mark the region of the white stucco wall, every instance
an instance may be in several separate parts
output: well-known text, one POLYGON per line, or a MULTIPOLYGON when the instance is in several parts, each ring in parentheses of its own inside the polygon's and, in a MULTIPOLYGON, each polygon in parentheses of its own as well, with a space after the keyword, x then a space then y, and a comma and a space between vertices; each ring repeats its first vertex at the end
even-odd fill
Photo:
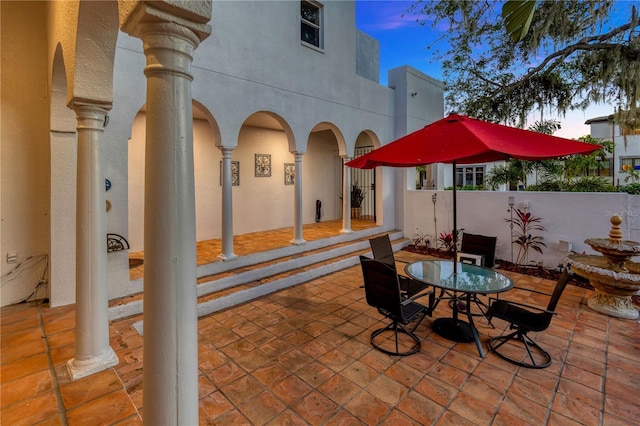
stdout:
POLYGON ((0 38, 2 42, 2 71, 0 75, 0 101, 3 105, 0 119, 1 137, 1 148, 0 187, 1 191, 0 212, 1 217, 0 232, 0 269, 3 275, 0 302, 3 306, 30 296, 38 282, 32 279, 25 281, 4 275, 17 265, 7 263, 7 253, 17 253, 19 263, 30 256, 49 252, 49 202, 50 198, 49 175, 50 167, 48 87, 47 80, 46 8, 43 3, 15 2, 1 2, 0 38))
MULTIPOLYGON (((546 267, 555 268, 568 253, 560 250, 560 239, 571 243, 574 251, 597 254, 583 241, 589 237, 607 238, 611 227, 610 218, 612 214, 620 214, 623 218, 622 230, 624 239, 636 241, 640 240, 640 196, 633 196, 622 193, 575 193, 529 192, 457 191, 457 218, 458 228, 473 233, 498 237, 496 257, 511 261, 510 227, 506 219, 510 218, 508 197, 515 197, 515 208, 525 209, 525 202, 531 214, 543 220, 539 223, 548 230, 541 233, 547 246, 542 256, 531 250, 529 260, 535 262, 542 261, 546 267)), ((433 191, 407 191, 405 211, 405 236, 409 237, 418 231, 433 236, 437 227, 437 232, 451 232, 453 225, 452 191, 434 191, 437 195, 435 226, 432 198, 433 191)), ((518 246, 514 245, 514 259, 517 255, 518 246)))

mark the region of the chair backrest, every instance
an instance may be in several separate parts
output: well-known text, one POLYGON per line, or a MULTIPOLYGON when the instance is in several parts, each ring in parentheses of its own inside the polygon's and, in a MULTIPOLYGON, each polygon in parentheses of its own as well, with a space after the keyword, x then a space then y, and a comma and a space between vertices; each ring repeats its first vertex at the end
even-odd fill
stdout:
POLYGON ((493 237, 475 234, 466 233, 463 233, 460 250, 461 252, 484 256, 484 266, 491 268, 494 266, 497 237, 493 237))
POLYGON ((388 234, 376 237, 369 240, 372 252, 374 259, 378 260, 390 267, 395 271, 396 270, 394 253, 390 239, 388 234))
POLYGON ((548 304, 547 311, 555 311, 560 298, 569 280, 569 273, 566 267, 562 272, 560 277, 557 282, 548 304))
POLYGON ((393 318, 403 319, 401 304, 401 296, 398 276, 396 272, 383 262, 376 259, 371 259, 364 256, 360 256, 360 260, 364 281, 366 300, 369 305, 376 308, 384 314, 393 318))

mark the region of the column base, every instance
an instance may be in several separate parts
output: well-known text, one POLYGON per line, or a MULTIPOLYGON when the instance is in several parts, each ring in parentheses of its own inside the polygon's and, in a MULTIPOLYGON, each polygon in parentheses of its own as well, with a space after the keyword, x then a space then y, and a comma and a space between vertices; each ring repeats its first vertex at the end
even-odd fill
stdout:
POLYGON ((302 239, 294 239, 290 242, 294 245, 302 245, 306 243, 306 240, 302 239))
POLYGON ((119 359, 111 347, 102 355, 85 360, 79 360, 75 358, 67 361, 67 369, 71 380, 79 379, 88 376, 116 365, 119 363, 119 359))
POLYGON ((344 228, 339 231, 341 233, 347 234, 345 233, 353 233, 354 231, 352 229, 344 228))
POLYGON ((223 260, 223 262, 225 261, 229 261, 234 260, 238 258, 238 256, 233 253, 229 254, 221 254, 217 256, 219 258, 223 260))

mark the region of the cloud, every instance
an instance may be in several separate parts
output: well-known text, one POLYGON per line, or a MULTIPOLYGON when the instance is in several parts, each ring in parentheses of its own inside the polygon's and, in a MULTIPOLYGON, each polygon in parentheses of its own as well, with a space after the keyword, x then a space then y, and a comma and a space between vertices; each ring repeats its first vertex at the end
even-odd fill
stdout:
POLYGON ((359 26, 366 31, 382 31, 393 30, 405 27, 413 27, 417 25, 416 20, 421 20, 422 16, 409 14, 407 11, 414 2, 408 1, 359 1, 357 7, 361 8, 360 11, 362 18, 359 26))

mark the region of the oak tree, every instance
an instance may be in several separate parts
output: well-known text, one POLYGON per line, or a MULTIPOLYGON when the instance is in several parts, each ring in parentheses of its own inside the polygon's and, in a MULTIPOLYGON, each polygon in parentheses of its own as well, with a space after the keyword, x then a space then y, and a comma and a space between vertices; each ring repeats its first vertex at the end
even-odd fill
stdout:
POLYGON ((555 115, 563 115, 570 109, 584 109, 593 103, 610 103, 616 106, 616 120, 632 128, 640 127, 637 117, 640 92, 640 19, 638 15, 639 1, 591 0, 587 1, 527 0, 489 1, 441 0, 416 2, 409 10, 411 14, 421 16, 419 23, 436 25, 447 24, 440 38, 449 46, 443 51, 436 51, 436 57, 441 59, 447 93, 446 99, 449 108, 460 113, 487 120, 523 126, 528 115, 535 111, 547 111, 555 115))

